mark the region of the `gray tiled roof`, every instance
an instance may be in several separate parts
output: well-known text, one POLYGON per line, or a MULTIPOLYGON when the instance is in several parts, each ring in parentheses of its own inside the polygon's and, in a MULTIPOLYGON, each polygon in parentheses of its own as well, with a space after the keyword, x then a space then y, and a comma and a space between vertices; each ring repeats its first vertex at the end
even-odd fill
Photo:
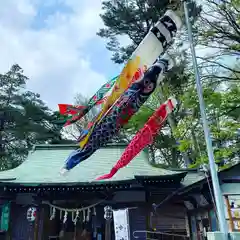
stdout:
MULTIPOLYGON (((64 176, 59 175, 60 168, 62 167, 65 160, 68 156, 76 147, 75 145, 40 145, 35 147, 35 150, 30 153, 26 160, 21 165, 14 169, 6 171, 0 172, 0 182, 13 183, 21 183, 27 185, 53 183, 86 183, 93 182, 95 178, 109 172, 112 167, 120 157, 126 146, 107 146, 98 150, 90 157, 85 161, 78 165, 64 176)), ((151 166, 148 162, 148 154, 146 151, 142 151, 130 164, 118 171, 114 177, 110 181, 112 182, 117 181, 130 180, 134 179, 134 176, 151 176, 174 175, 180 173, 174 171, 162 169, 151 166)))
POLYGON ((191 185, 201 181, 201 180, 205 179, 205 177, 204 173, 200 173, 195 171, 188 171, 188 172, 182 183, 184 187, 186 187, 191 186, 191 185))

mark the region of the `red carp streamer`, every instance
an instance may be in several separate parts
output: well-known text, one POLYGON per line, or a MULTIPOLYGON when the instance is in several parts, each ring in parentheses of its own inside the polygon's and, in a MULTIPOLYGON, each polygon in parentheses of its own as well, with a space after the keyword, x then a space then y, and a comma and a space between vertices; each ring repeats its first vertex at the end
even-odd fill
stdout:
POLYGON ((115 165, 111 170, 109 174, 106 174, 96 179, 97 180, 109 179, 112 178, 119 169, 124 167, 130 163, 136 155, 140 153, 146 146, 152 143, 154 138, 162 127, 166 120, 169 114, 172 112, 176 105, 177 101, 173 98, 169 98, 168 100, 159 107, 149 119, 142 129, 136 134, 125 150, 121 157, 115 165))
POLYGON ((58 104, 59 108, 59 110, 60 114, 65 115, 72 115, 76 114, 80 112, 87 107, 85 106, 76 106, 69 104, 58 104))

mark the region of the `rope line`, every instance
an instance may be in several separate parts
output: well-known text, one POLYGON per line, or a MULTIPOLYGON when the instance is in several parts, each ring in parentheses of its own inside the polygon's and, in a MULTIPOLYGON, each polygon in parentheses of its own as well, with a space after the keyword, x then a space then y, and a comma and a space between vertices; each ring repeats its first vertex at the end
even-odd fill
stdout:
POLYGON ((106 199, 102 200, 94 204, 90 205, 86 207, 80 208, 71 209, 67 208, 63 208, 52 204, 47 201, 43 201, 43 204, 49 205, 51 207, 56 209, 60 211, 70 212, 74 212, 79 211, 79 212, 87 210, 87 209, 95 207, 95 206, 100 204, 101 203, 105 201, 105 200, 106 199))

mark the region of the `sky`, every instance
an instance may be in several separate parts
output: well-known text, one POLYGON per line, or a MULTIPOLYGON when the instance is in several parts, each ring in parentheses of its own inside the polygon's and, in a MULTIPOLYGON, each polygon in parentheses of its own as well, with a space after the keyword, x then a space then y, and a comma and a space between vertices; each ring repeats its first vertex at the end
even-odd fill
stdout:
POLYGON ((0 2, 0 72, 3 73, 9 70, 10 66, 16 63, 22 67, 25 75, 30 78, 27 84, 27 89, 39 93, 48 106, 53 109, 57 109, 57 103, 73 103, 76 93, 80 93, 87 97, 91 97, 102 84, 119 73, 121 69, 119 65, 114 64, 111 60, 111 53, 105 47, 106 41, 95 34, 104 25, 99 15, 101 12, 101 0, 8 0, 0 2))

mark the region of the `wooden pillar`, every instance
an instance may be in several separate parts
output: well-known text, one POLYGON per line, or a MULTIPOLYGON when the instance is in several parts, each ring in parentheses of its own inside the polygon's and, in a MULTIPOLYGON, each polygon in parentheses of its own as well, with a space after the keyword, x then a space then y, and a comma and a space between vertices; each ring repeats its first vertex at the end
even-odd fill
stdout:
POLYGON ((38 234, 39 224, 40 220, 39 222, 40 218, 40 213, 41 213, 39 209, 36 214, 36 216, 34 224, 34 240, 38 240, 38 234))
POLYGON ((49 222, 49 216, 48 207, 46 205, 42 205, 42 216, 41 214, 42 220, 42 230, 41 239, 48 239, 49 237, 49 227, 51 227, 49 222))
POLYGON ((185 223, 186 233, 187 237, 189 237, 190 239, 191 234, 190 227, 190 223, 189 225, 190 221, 189 216, 187 210, 185 213, 185 223))
MULTIPOLYGON (((148 190, 145 192, 146 200, 144 204, 145 213, 146 219, 146 230, 148 231, 152 231, 154 229, 150 228, 152 227, 152 205, 148 204, 150 201, 150 193, 148 190)), ((147 231, 146 235, 146 238, 150 238, 150 235, 147 231)))
POLYGON ((232 216, 231 208, 228 196, 227 195, 223 196, 225 197, 225 201, 227 206, 227 210, 229 219, 229 225, 231 233, 233 230, 234 232, 234 224, 232 216))
POLYGON ((104 210, 105 226, 105 240, 111 240, 111 225, 113 213, 112 211, 112 207, 108 206, 106 206, 105 208, 104 206, 104 210))
POLYGON ((111 224, 112 220, 110 219, 109 219, 105 221, 105 240, 111 240, 111 224))

